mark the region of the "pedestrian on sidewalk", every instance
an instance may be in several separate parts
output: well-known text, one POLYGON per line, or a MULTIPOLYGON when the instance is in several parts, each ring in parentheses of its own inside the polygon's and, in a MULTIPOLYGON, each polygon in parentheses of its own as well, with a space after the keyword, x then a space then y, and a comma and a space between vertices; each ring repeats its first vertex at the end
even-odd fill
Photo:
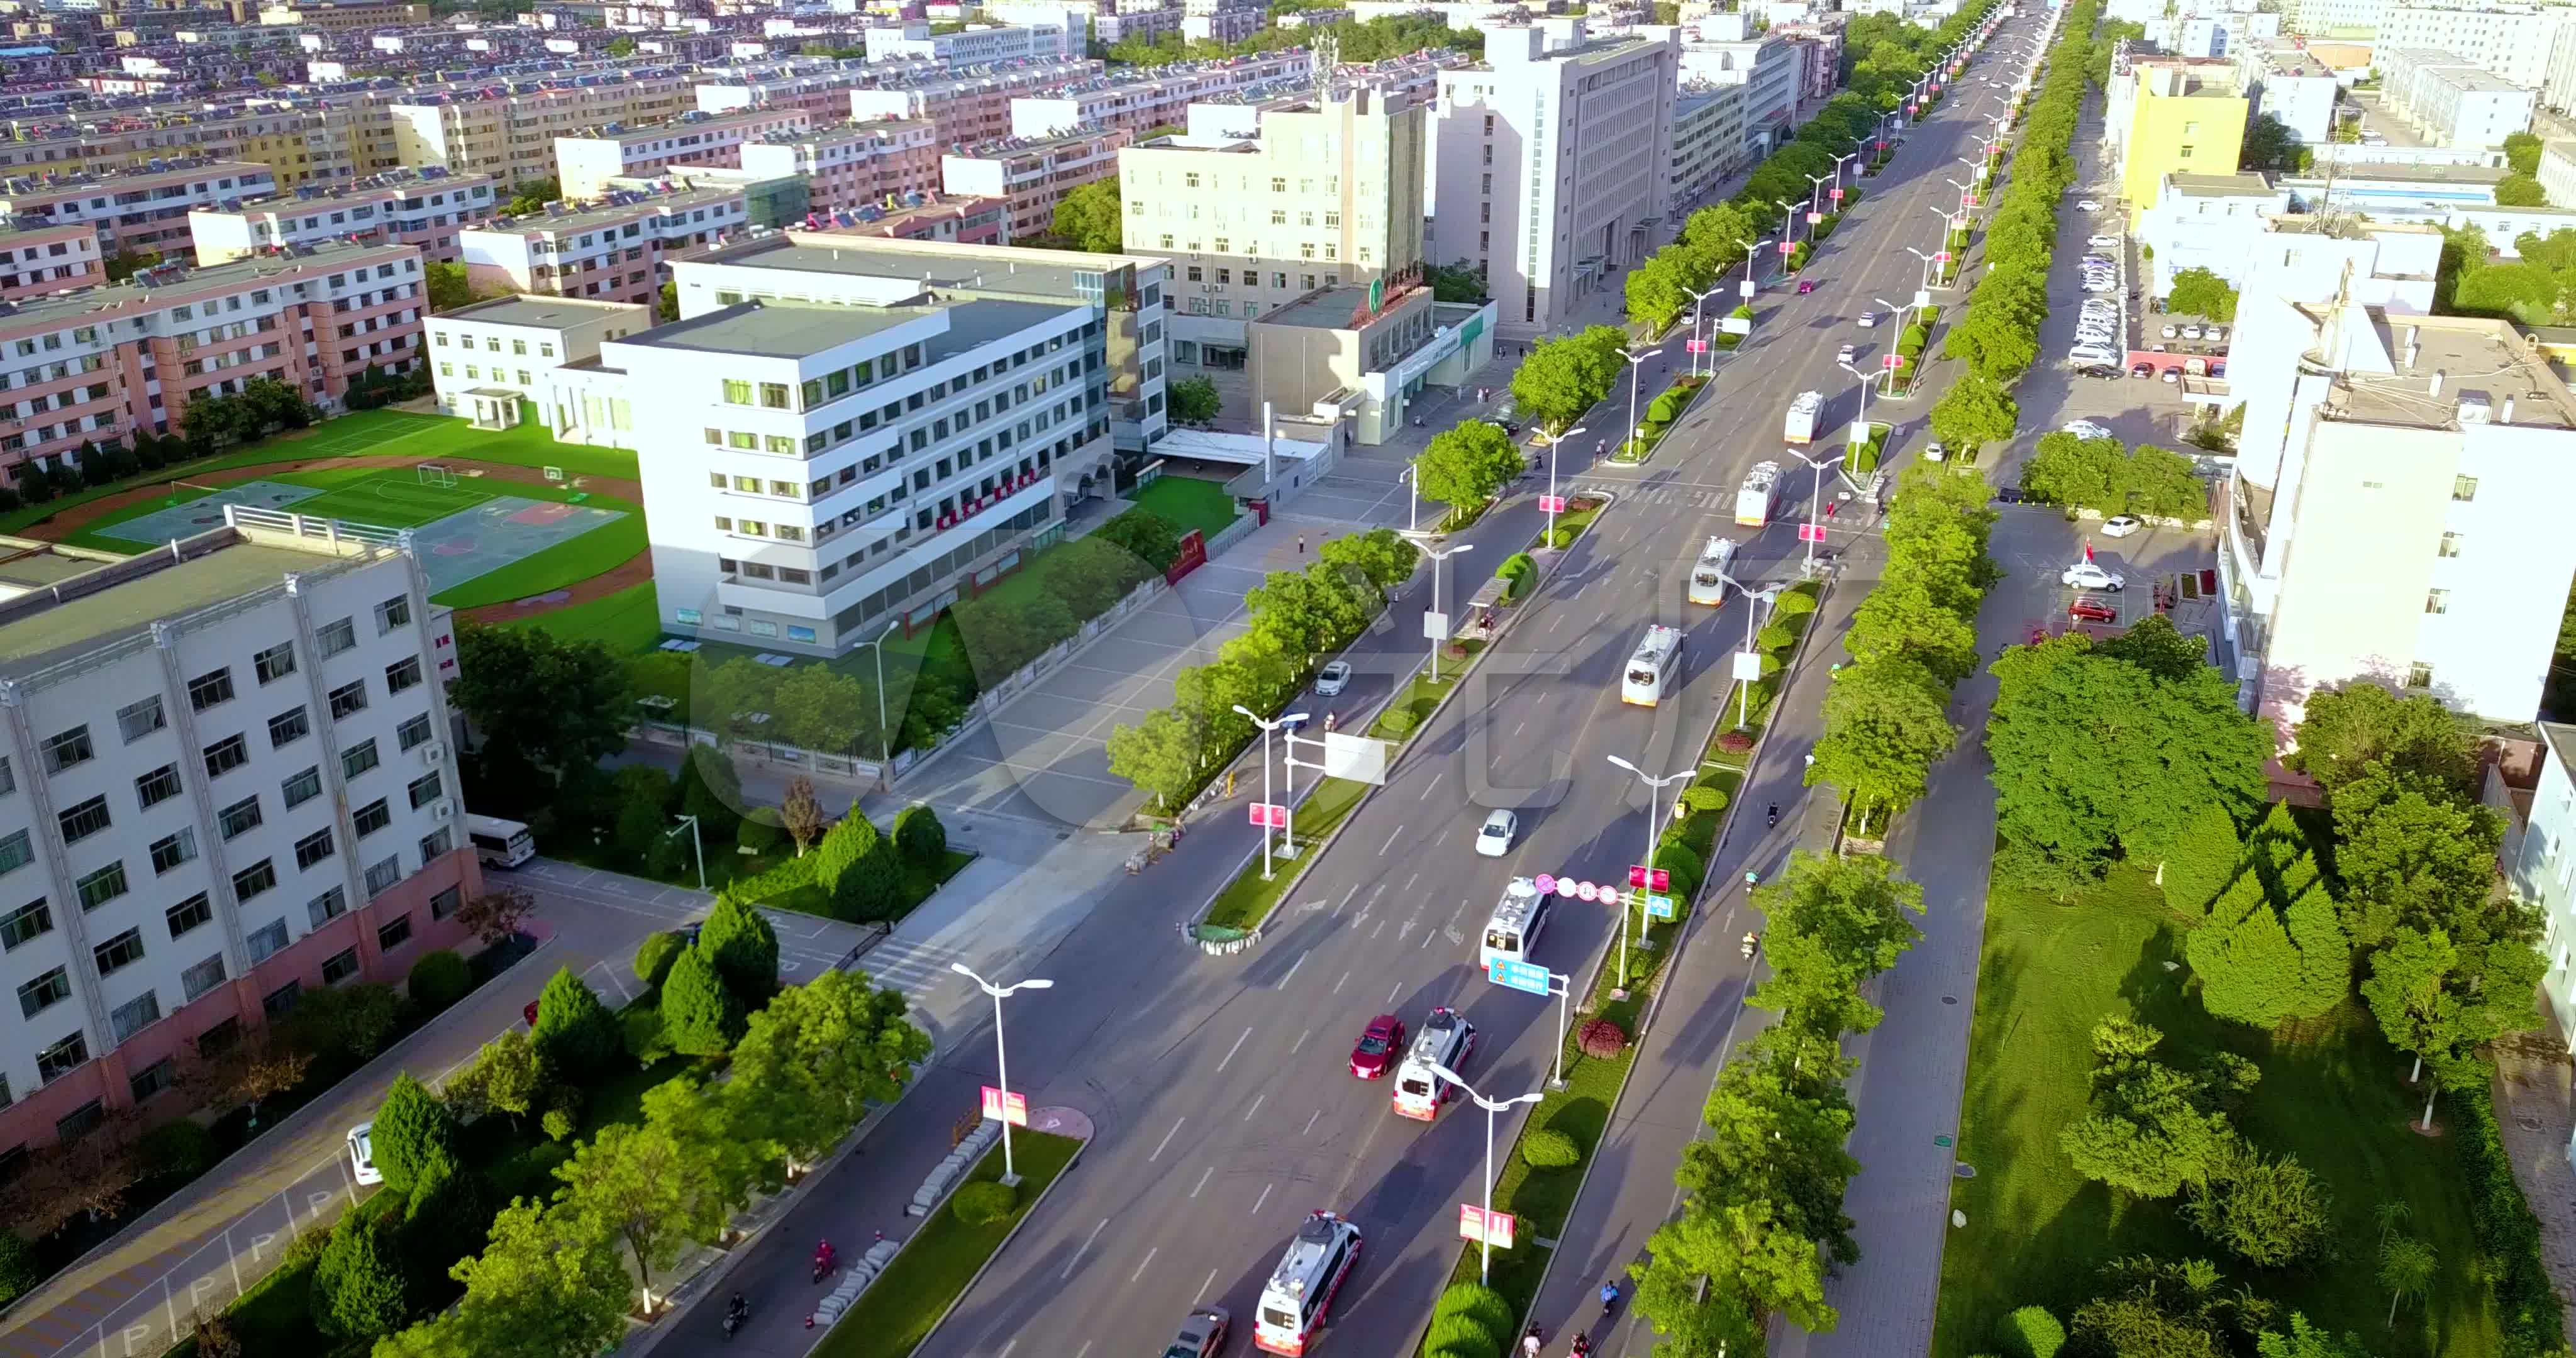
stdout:
POLYGON ((1302 531, 1297 537, 1297 551, 1300 556, 1304 556, 1305 547, 1302 531))

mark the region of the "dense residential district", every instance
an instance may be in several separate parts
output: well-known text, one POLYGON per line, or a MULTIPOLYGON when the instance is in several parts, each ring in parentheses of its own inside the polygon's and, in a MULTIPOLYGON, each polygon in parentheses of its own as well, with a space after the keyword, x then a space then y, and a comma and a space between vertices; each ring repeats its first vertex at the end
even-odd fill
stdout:
POLYGON ((1232 1358, 2567 1358, 2576 1279, 2576 546, 2576 334, 2576 4, 2422 0, 0 0, 0 985, 0 1358, 1232 1358))

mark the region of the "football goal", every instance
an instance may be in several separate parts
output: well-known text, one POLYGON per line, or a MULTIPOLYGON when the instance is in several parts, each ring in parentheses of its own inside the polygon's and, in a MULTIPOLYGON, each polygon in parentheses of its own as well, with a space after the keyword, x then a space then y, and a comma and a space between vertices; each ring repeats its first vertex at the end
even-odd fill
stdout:
POLYGON ((457 485, 457 478, 454 472, 443 465, 425 463, 416 465, 417 478, 420 485, 452 488, 457 485))

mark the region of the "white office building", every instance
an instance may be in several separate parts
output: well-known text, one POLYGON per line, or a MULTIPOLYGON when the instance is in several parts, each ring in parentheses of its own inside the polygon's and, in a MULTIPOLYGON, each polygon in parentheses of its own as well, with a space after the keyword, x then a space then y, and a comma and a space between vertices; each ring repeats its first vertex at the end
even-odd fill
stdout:
POLYGON ((1510 338, 1532 338, 1555 328, 1566 308, 1603 286, 1660 244, 1667 218, 1673 109, 1676 96, 1676 48, 1664 36, 1586 39, 1579 18, 1553 25, 1489 29, 1484 63, 1440 72, 1424 257, 1445 263, 1469 260, 1483 266, 1499 311, 1499 330, 1510 338), (1570 45, 1550 46, 1550 27, 1569 36, 1570 45))
POLYGON ((548 396, 548 374, 562 365, 595 359, 602 343, 651 328, 654 319, 651 305, 528 294, 495 298, 426 320, 435 391, 442 411, 485 428, 508 428, 519 424, 523 402, 540 403, 548 396))
POLYGON ((547 411, 559 437, 638 449, 663 629, 817 655, 838 655, 897 626, 919 626, 1059 536, 1069 502, 1109 491, 1116 453, 1140 454, 1163 433, 1167 262, 1157 259, 786 232, 676 265, 681 320, 603 344, 595 362, 556 369, 547 411), (632 428, 599 427, 592 414, 623 400, 632 428))
POLYGON ((1036 61, 1081 57, 1082 35, 1062 22, 1033 22, 1004 25, 971 24, 956 32, 933 32, 929 22, 916 20, 899 27, 872 28, 866 31, 865 48, 869 62, 935 62, 950 68, 999 62, 1036 61))
POLYGON ((2424 3, 2395 0, 2381 14, 2375 44, 2384 49, 2426 49, 2442 51, 2508 84, 2537 88, 2544 83, 2560 32, 2576 19, 2576 11, 2564 5, 2424 3))
POLYGON ((2380 48, 2376 59, 2383 78, 2384 107, 2403 118, 2424 139, 2444 148, 2500 148, 2507 136, 2528 131, 2539 95, 2535 87, 2505 80, 2446 50, 2420 48, 2380 48))
POLYGON ((237 521, 137 557, 118 558, 13 538, 0 570, 0 914, 0 981, 16 991, 18 1018, 0 1012, 0 1157, 87 1129, 110 1110, 149 1103, 173 1086, 180 1066, 291 1010, 301 990, 358 980, 399 981, 423 952, 464 942, 456 908, 481 890, 448 743, 452 720, 443 695, 456 655, 448 611, 429 605, 427 580, 407 548, 267 511, 236 510, 237 521))
POLYGON ((2337 76, 2303 46, 2283 39, 2248 43, 2239 49, 2240 81, 2252 102, 2249 117, 2271 116, 2281 122, 2295 139, 2303 143, 2327 143, 2341 89, 2337 76))
POLYGON ((1740 84, 1686 83, 1676 100, 1667 197, 1676 216, 1686 217, 1693 209, 1714 202, 1719 189, 1739 171, 1752 163, 1743 129, 1746 87, 1740 84))
POLYGON ((1748 165, 1777 149, 1795 131, 1797 107, 1803 85, 1801 45, 1781 36, 1750 31, 1747 14, 1724 12, 1707 15, 1698 24, 1695 37, 1683 42, 1680 53, 1680 80, 1741 88, 1741 125, 1748 165))

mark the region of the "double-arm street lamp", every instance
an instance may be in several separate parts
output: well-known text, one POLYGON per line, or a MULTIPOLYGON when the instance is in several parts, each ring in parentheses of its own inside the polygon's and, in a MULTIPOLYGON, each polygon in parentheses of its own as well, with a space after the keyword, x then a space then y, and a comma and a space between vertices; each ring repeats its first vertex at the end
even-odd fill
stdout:
MULTIPOLYGON (((1415 546, 1433 561, 1434 595, 1431 613, 1441 615, 1441 565, 1450 557, 1473 551, 1474 543, 1462 543, 1443 549, 1434 548, 1425 540, 1417 540, 1415 546)), ((1430 638, 1430 657, 1429 668, 1431 683, 1439 682, 1438 667, 1439 649, 1445 640, 1448 629, 1442 628, 1443 636, 1430 638)))
MULTIPOLYGON (((1476 1090, 1455 1072, 1434 1062, 1429 1072, 1465 1093, 1488 1114, 1483 1210, 1487 1218, 1491 1218, 1491 1197, 1494 1178, 1493 1153, 1496 1115, 1516 1105, 1542 1101, 1545 1091, 1536 1091, 1509 1099, 1489 1099, 1476 1090)), ((1483 1243, 1480 1265, 1480 1283, 1489 1279, 1491 1249, 1490 1228, 1479 1233, 1483 1243)))
MULTIPOLYGON (((1632 774, 1648 787, 1649 795, 1649 814, 1646 821, 1645 850, 1641 863, 1651 869, 1657 835, 1660 831, 1661 813, 1658 797, 1661 787, 1692 776, 1696 771, 1695 767, 1688 767, 1660 778, 1648 775, 1631 762, 1618 755, 1608 755, 1608 762, 1632 774)), ((1623 896, 1619 953, 1618 986, 1624 993, 1627 979, 1626 964, 1629 947, 1628 904, 1623 896)), ((1642 899, 1635 903, 1641 910, 1644 905, 1642 899)))
MULTIPOLYGON (((1549 451, 1549 482, 1548 497, 1551 505, 1557 501, 1557 470, 1558 452, 1563 442, 1569 441, 1586 431, 1585 427, 1578 426, 1559 435, 1549 436, 1542 431, 1540 437, 1546 439, 1549 451)), ((1549 536, 1548 541, 1551 548, 1555 545, 1554 531, 1558 514, 1552 508, 1548 515, 1549 536)))
POLYGON ((1821 477, 1824 470, 1844 460, 1846 453, 1836 453, 1822 460, 1810 459, 1793 448, 1784 450, 1810 468, 1814 476, 1807 530, 1802 536, 1805 540, 1807 563, 1812 567, 1817 537, 1822 536, 1817 528, 1819 521, 1819 506, 1821 502, 1821 477))
MULTIPOLYGON (((1027 979, 1009 986, 995 986, 961 962, 952 962, 951 970, 971 980, 994 999, 997 1066, 997 1086, 1007 1113, 1008 1097, 1007 1064, 1002 1025, 1002 999, 1020 990, 1043 990, 1053 988, 1053 980, 1036 978, 1027 979)), ((1014 1188, 1021 1182, 1015 1171, 1013 1156, 1010 1119, 1007 1115, 1002 1118, 1001 1138, 1005 1157, 1005 1172, 1000 1182, 1014 1188)))
MULTIPOLYGON (((1263 807, 1272 806, 1270 778, 1270 736, 1273 731, 1283 728, 1293 729, 1307 720, 1308 713, 1287 714, 1277 719, 1266 719, 1241 704, 1237 704, 1231 709, 1254 723, 1263 732, 1263 807)), ((1266 809, 1263 818, 1263 881, 1272 880, 1272 820, 1266 809)), ((1293 771, 1289 775, 1293 793, 1293 771)), ((1290 764, 1293 770, 1293 751, 1290 764)))

